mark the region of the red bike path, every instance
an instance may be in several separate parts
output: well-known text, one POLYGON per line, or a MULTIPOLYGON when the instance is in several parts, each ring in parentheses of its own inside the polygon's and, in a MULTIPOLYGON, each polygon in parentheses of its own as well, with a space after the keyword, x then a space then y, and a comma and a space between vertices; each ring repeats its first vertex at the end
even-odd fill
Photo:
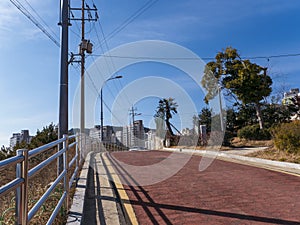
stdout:
POLYGON ((213 160, 211 165, 204 171, 199 171, 199 164, 202 158, 200 155, 193 155, 187 163, 173 176, 160 182, 149 185, 145 185, 139 184, 120 162, 138 166, 142 169, 144 165, 151 165, 166 159, 170 156, 171 152, 155 151, 131 152, 118 152, 107 154, 107 156, 121 180, 125 183, 123 187, 127 194, 128 198, 121 199, 121 202, 132 205, 138 224, 192 224, 190 225, 199 224, 236 224, 300 224, 300 179, 299 175, 294 175, 236 163, 215 159, 213 160))

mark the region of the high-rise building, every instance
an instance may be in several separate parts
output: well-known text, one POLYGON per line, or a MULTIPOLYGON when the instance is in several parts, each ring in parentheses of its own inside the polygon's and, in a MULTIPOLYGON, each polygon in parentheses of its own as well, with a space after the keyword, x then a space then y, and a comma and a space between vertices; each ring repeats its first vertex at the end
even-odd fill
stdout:
POLYGON ((145 147, 145 132, 142 120, 135 120, 133 124, 133 129, 132 133, 133 133, 131 140, 131 146, 134 146, 145 147))
POLYGON ((100 127, 96 126, 95 127, 90 129, 89 132, 89 136, 94 139, 99 140, 101 139, 101 134, 100 127))
POLYGON ((129 126, 124 126, 122 132, 122 144, 125 146, 130 147, 131 145, 131 127, 129 126))
POLYGON ((32 138, 33 137, 29 135, 29 130, 21 130, 21 133, 13 133, 11 138, 10 139, 10 148, 12 151, 14 147, 18 144, 22 142, 24 142, 28 144, 29 144, 32 138))

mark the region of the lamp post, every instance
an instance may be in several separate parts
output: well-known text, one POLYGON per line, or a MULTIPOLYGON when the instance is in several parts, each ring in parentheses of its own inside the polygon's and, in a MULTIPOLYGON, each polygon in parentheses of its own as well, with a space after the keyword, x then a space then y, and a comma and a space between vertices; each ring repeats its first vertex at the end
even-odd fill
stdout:
POLYGON ((113 77, 106 80, 101 88, 100 94, 101 108, 100 116, 101 128, 100 127, 101 131, 101 142, 103 142, 103 133, 104 135, 103 128, 103 90, 102 92, 103 88, 103 87, 106 83, 107 82, 114 79, 119 79, 123 77, 121 76, 115 76, 117 77, 113 77))

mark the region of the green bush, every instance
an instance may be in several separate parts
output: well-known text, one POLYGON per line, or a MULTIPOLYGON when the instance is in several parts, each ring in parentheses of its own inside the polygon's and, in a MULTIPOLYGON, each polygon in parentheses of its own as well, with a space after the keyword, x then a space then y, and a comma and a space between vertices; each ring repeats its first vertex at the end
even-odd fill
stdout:
POLYGON ((235 133, 227 130, 225 132, 223 143, 222 145, 225 146, 231 146, 231 142, 236 135, 234 134, 235 133))
POLYGON ((279 125, 272 129, 271 133, 273 138, 275 147, 279 150, 284 151, 291 153, 295 153, 300 152, 300 121, 294 121, 290 123, 284 123, 279 125))
POLYGON ((268 129, 263 129, 261 130, 258 124, 256 125, 252 125, 246 126, 244 127, 239 130, 238 131, 237 135, 239 138, 243 138, 249 140, 269 140, 271 139, 271 135, 268 129))

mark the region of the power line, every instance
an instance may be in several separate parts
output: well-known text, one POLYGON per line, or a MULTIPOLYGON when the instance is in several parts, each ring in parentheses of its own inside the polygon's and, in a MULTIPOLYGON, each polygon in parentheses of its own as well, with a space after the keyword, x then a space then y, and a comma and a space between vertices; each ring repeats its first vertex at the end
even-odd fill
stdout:
POLYGON ((249 57, 245 57, 243 58, 250 59, 265 59, 278 58, 291 57, 295 57, 300 56, 300 53, 295 53, 293 54, 281 54, 277 55, 263 56, 257 56, 249 57))
MULTIPOLYGON (((115 71, 116 71, 116 67, 114 63, 114 62, 111 57, 109 58, 105 58, 105 63, 110 73, 112 74, 111 67, 112 66, 115 71), (107 59, 110 61, 111 65, 110 65, 107 59)), ((103 28, 101 24, 100 20, 97 20, 98 24, 101 31, 101 33, 105 42, 104 43, 107 50, 108 51, 110 49, 106 40, 106 39, 103 28)), ((96 28, 94 26, 95 30, 96 36, 98 40, 99 43, 101 43, 101 42, 100 37, 96 28)), ((122 95, 122 97, 125 97, 129 104, 130 106, 131 104, 128 97, 125 92, 125 95, 122 95)), ((101 49, 104 55, 105 50, 103 46, 100 44, 101 49)), ((100 74, 102 73, 98 67, 98 64, 96 64, 96 67, 100 74)), ((112 93, 112 92, 108 86, 108 89, 113 98, 114 97, 112 93)), ((119 90, 115 84, 116 83, 113 83, 117 91, 119 90)), ((95 58, 92 56, 93 61, 95 62, 95 58)), ((122 106, 117 102, 120 107, 122 106)), ((110 54, 108 53, 107 53, 108 55, 110 54)), ((119 82, 120 84, 120 79, 119 82)), ((122 86, 121 87, 122 89, 122 86)))
POLYGON ((123 124, 114 114, 105 102, 104 100, 103 102, 105 106, 114 118, 121 124, 123 124))
MULTIPOLYGON (((85 73, 88 77, 92 83, 93 87, 96 92, 99 97, 100 95, 99 90, 98 90, 94 81, 91 77, 87 70, 85 68, 85 73)), ((117 121, 121 124, 122 124, 122 123, 116 115, 114 115, 114 114, 105 102, 104 100, 103 102, 104 104, 108 110, 117 121)))
POLYGON ((107 35, 99 44, 102 45, 104 42, 109 40, 124 29, 138 17, 147 10, 155 4, 158 0, 150 0, 147 2, 141 7, 136 11, 122 23, 107 35))
POLYGON ((17 0, 10 0, 11 3, 24 15, 37 27, 53 42, 59 47, 60 47, 60 45, 59 41, 55 40, 57 39, 51 35, 46 29, 31 13, 17 0))
POLYGON ((31 9, 44 24, 52 33, 59 41, 60 38, 52 29, 47 23, 39 14, 31 5, 27 0, 24 0, 31 9))
MULTIPOLYGON (((158 57, 140 56, 134 56, 114 55, 96 54, 92 54, 92 55, 97 57, 102 56, 100 57, 115 58, 133 59, 148 60, 200 60, 198 59, 207 60, 213 60, 216 58, 212 57, 188 57, 158 57)), ((295 57, 300 56, 300 53, 295 53, 293 54, 282 54, 266 56, 257 56, 241 57, 241 59, 267 59, 276 58, 295 57)))
MULTIPOLYGON (((105 36, 103 28, 100 22, 100 20, 98 21, 99 25, 103 38, 105 42, 105 45, 107 49, 108 53, 108 55, 110 55, 109 51, 110 49, 107 41, 105 36)), ((123 96, 122 94, 122 98, 124 96, 127 101, 129 104, 130 106, 131 104, 131 102, 130 102, 128 97, 126 93, 125 92, 123 96)), ((116 67, 114 63, 114 59, 113 61, 111 57, 109 57, 109 58, 114 69, 116 72, 116 67)), ((121 84, 121 82, 119 79, 119 84, 121 84)), ((115 85, 116 90, 118 90, 118 89, 115 85)), ((106 63, 108 62, 105 59, 106 63)), ((104 51, 103 52, 104 54, 104 51)))

